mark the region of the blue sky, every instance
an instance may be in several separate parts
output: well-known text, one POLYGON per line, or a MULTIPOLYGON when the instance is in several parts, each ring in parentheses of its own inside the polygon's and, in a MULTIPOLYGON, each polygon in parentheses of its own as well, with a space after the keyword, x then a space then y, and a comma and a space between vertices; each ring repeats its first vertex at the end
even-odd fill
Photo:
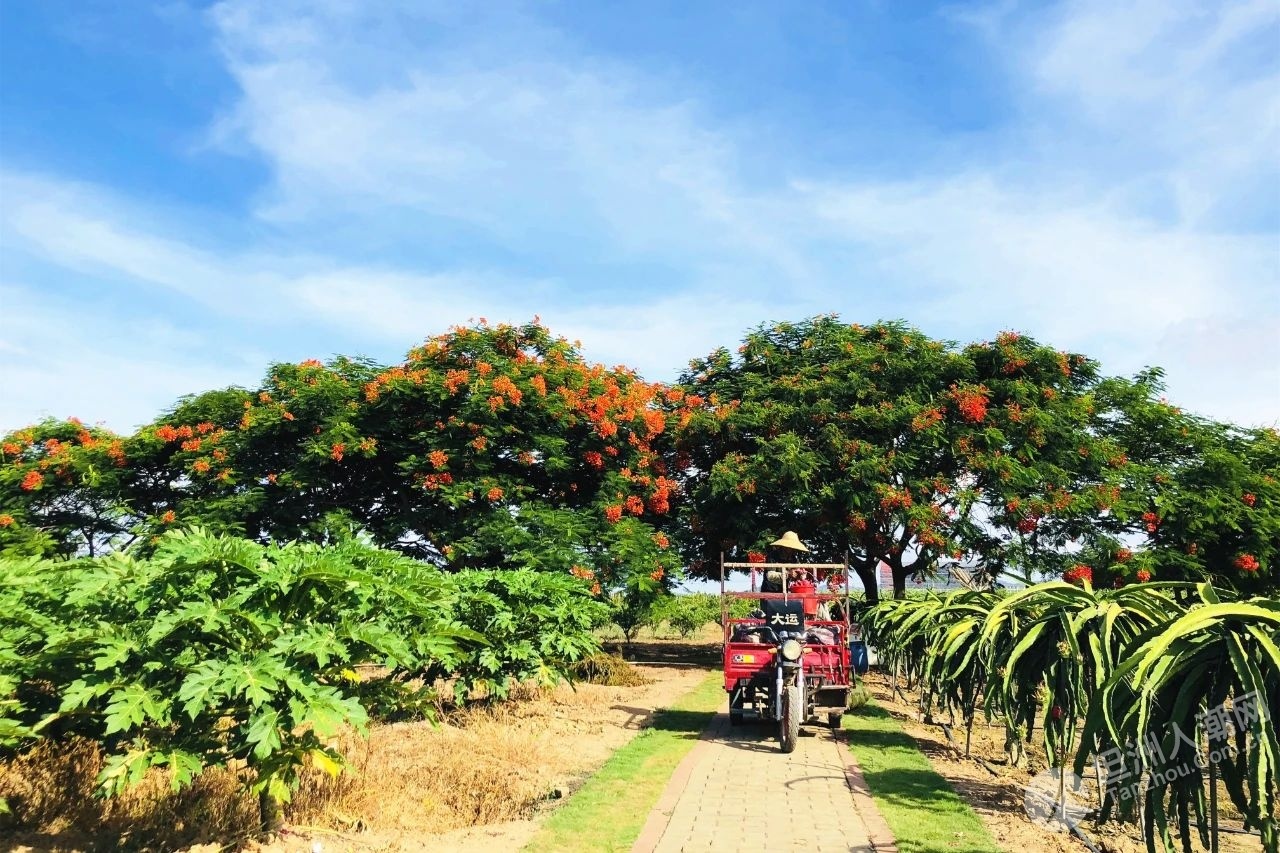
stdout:
POLYGON ((600 362, 633 364, 651 379, 672 379, 685 363, 764 321, 836 311, 852 322, 901 317, 937 337, 971 342, 1010 328, 1097 357, 1112 374, 1163 365, 1173 400, 1207 415, 1254 424, 1280 421, 1280 12, 1277 3, 675 3, 370 3, 340 0, 195 2, 0 1, 0 429, 67 414, 129 430, 189 391, 256 382, 269 362, 359 352, 392 363, 420 339, 473 317, 518 321, 537 315, 600 362))

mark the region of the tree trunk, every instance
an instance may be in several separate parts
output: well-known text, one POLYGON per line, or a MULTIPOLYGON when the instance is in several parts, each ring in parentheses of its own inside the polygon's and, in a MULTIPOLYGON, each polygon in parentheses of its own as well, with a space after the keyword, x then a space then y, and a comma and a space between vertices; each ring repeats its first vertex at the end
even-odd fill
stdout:
POLYGON ((282 825, 282 818, 278 802, 268 792, 265 787, 259 794, 259 811, 260 823, 262 831, 270 835, 278 832, 282 825))
POLYGON ((907 569, 901 564, 900 559, 888 561, 891 571, 894 597, 899 599, 906 598, 906 581, 907 569))
POLYGON ((857 563, 850 562, 850 566, 864 586, 866 600, 870 603, 878 603, 879 595, 877 581, 877 574, 874 566, 866 566, 861 561, 857 563))

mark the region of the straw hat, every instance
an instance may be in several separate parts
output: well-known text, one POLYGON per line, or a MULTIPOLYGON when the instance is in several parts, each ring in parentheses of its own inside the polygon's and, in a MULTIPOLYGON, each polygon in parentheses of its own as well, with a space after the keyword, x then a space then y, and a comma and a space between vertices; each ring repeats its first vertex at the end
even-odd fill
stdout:
POLYGON ((780 539, 770 543, 773 546, 783 547, 808 553, 809 550, 799 539, 797 535, 794 531, 786 531, 780 539))

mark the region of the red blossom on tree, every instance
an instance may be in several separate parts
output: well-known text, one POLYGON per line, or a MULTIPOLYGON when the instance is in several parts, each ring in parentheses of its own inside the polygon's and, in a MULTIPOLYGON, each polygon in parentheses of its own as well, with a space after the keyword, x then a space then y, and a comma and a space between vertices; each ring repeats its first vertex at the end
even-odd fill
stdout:
POLYGON ((1092 584, 1093 580, 1093 571, 1091 567, 1083 564, 1075 564, 1063 574, 1063 580, 1069 583, 1092 584))
POLYGON ((1235 567, 1244 572, 1254 573, 1258 571, 1260 566, 1259 562, 1256 557, 1250 554, 1243 554, 1236 557, 1233 563, 1235 567))

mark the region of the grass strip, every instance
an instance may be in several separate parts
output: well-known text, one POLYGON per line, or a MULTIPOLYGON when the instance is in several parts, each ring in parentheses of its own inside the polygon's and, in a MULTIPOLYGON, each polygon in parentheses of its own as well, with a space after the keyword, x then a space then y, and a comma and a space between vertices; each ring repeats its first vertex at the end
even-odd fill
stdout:
POLYGON ((850 745, 873 797, 894 836, 900 853, 1002 853, 979 817, 942 776, 937 773, 915 742, 889 713, 871 702, 846 715, 843 726, 850 734, 850 745))
POLYGON ((725 699, 721 672, 711 672, 701 684, 668 708, 657 711, 650 726, 621 748, 573 795, 550 815, 537 835, 524 849, 528 853, 564 853, 630 850, 676 767, 693 746, 725 699))

